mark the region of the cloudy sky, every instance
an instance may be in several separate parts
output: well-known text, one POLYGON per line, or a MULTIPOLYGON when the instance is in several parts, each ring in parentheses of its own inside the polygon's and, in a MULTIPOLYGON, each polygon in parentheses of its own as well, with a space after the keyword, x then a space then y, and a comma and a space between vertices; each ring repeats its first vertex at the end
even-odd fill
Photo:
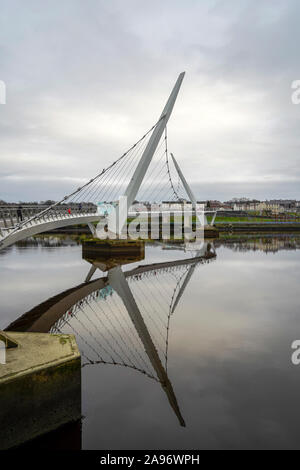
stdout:
POLYGON ((299 28, 300 4, 298 0, 131 0, 26 0, 0 0, 0 79, 6 83, 6 105, 0 105, 0 198, 8 201, 56 199, 65 195, 118 157, 155 123, 179 73, 186 70, 186 75, 168 126, 169 147, 180 163, 198 198, 223 200, 241 196, 261 198, 300 198, 299 139, 300 105, 291 104, 291 83, 300 78, 299 50, 300 32, 299 28))

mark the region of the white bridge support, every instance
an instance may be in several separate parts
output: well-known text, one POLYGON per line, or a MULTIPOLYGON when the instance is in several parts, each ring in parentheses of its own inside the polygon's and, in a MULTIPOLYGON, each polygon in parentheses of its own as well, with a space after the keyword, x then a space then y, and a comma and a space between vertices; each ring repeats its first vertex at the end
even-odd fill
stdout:
POLYGON ((93 226, 92 222, 88 222, 87 224, 89 229, 90 229, 91 232, 93 237, 96 237, 96 229, 94 225, 93 226))
POLYGON ((172 152, 171 155, 173 162, 178 174, 187 193, 190 198, 194 210, 196 211, 197 207, 197 202, 195 196, 187 182, 176 160, 172 152))
POLYGON ((171 152, 171 156, 175 167, 184 187, 192 203, 193 208, 199 221, 203 226, 208 225, 206 214, 206 213, 210 213, 210 212, 214 214, 211 222, 210 225, 213 226, 217 213, 217 211, 197 211, 197 202, 195 196, 185 178, 173 154, 171 152))
POLYGON ((204 211, 198 212, 197 211, 197 201, 195 196, 185 178, 173 154, 171 152, 171 156, 175 167, 184 187, 192 203, 192 206, 201 225, 205 226, 206 224, 207 226, 207 219, 205 214, 204 211))
MULTIPOLYGON (((127 199, 127 211, 128 211, 135 199, 142 182, 164 131, 171 114, 180 88, 185 74, 183 71, 179 76, 172 91, 159 119, 158 123, 154 129, 152 134, 137 166, 126 190, 124 195, 127 199)), ((119 210, 118 217, 117 228, 119 236, 127 220, 127 212, 125 214, 123 210, 119 210)))
POLYGON ((211 219, 211 224, 209 225, 213 226, 217 215, 217 211, 216 211, 212 214, 214 214, 212 220, 211 219))

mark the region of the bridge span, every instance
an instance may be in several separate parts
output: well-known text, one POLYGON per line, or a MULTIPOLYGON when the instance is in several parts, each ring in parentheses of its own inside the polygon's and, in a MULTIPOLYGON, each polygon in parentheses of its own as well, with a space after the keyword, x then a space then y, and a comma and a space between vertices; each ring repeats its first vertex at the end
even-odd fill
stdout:
POLYGON ((153 201, 160 202, 166 198, 166 191, 168 191, 169 200, 178 201, 190 201, 198 219, 201 225, 207 225, 205 211, 196 211, 196 199, 173 155, 169 159, 167 135, 167 124, 170 117, 180 88, 184 77, 184 72, 178 76, 177 80, 158 121, 128 150, 108 167, 104 169, 88 182, 60 200, 38 213, 30 216, 15 225, 11 218, 12 226, 0 226, 0 249, 5 248, 19 241, 40 233, 72 225, 87 224, 91 230, 92 234, 95 235, 95 230, 93 222, 99 222, 102 217, 98 211, 99 205, 107 203, 114 205, 117 214, 116 235, 120 235, 128 217, 128 211, 137 197, 142 201, 153 201), (74 214, 70 207, 79 207, 84 204, 95 209, 83 214, 79 210, 74 214), (121 210, 121 200, 126 196, 127 210, 121 210), (178 179, 177 185, 174 182, 174 172, 178 179))

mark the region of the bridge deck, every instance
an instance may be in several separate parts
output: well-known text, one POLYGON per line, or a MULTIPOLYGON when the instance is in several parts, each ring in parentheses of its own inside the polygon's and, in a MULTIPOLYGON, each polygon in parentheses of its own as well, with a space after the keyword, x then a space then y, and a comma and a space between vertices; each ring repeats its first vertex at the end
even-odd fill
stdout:
POLYGON ((101 217, 99 214, 91 213, 89 214, 61 214, 48 216, 44 218, 42 217, 36 220, 31 220, 25 221, 23 225, 19 229, 15 227, 7 229, 1 228, 0 245, 0 250, 26 238, 41 233, 63 227, 72 225, 85 224, 92 222, 99 221, 101 217))

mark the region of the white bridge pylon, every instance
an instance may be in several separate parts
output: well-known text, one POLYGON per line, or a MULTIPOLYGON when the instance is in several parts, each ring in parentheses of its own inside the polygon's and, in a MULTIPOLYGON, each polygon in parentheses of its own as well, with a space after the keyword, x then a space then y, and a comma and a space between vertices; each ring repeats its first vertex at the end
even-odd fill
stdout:
MULTIPOLYGON (((0 249, 5 248, 19 241, 40 233, 63 227, 81 224, 87 224, 94 235, 95 231, 93 223, 104 219, 103 215, 91 210, 86 213, 68 213, 66 205, 73 201, 78 201, 83 194, 101 195, 101 190, 107 183, 106 179, 112 178, 114 169, 120 164, 120 168, 126 160, 126 156, 138 146, 148 134, 150 137, 126 189, 119 201, 126 198, 126 211, 122 210, 121 204, 117 202, 116 213, 116 234, 120 235, 129 214, 128 211, 133 202, 139 190, 152 159, 156 151, 171 114, 181 86, 185 74, 183 71, 178 77, 176 82, 159 119, 155 125, 127 152, 100 173, 93 178, 80 188, 44 210, 11 227, 0 227, 0 249)), ((173 156, 172 157, 177 171, 185 189, 194 206, 196 200, 173 156)), ((205 213, 202 217, 198 210, 197 217, 203 225, 207 223, 205 213)), ((103 201, 108 200, 99 197, 98 201, 103 201)))

